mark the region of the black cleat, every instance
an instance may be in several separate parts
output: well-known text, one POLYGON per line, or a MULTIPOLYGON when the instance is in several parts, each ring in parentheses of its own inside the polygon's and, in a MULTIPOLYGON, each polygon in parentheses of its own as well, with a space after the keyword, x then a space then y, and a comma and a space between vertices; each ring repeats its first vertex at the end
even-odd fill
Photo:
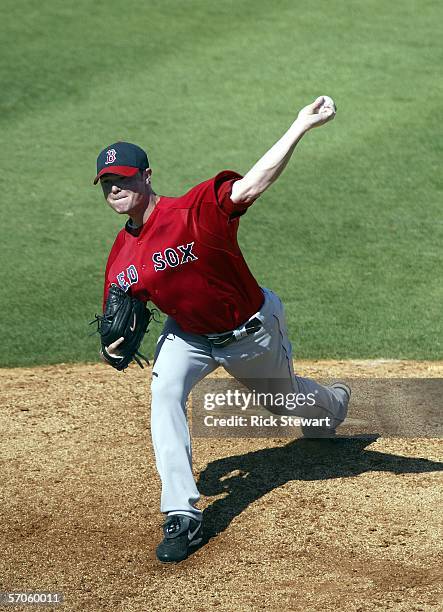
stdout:
POLYGON ((202 522, 193 519, 185 515, 169 515, 163 526, 164 538, 162 542, 157 546, 156 552, 158 560, 165 563, 172 562, 178 562, 187 558, 190 547, 198 545, 202 540, 202 522))

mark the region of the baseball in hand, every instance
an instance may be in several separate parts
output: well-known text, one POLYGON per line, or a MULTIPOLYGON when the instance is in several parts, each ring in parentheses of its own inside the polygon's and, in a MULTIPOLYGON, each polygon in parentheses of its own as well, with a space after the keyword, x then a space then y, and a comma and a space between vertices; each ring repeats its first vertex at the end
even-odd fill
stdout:
POLYGON ((309 130, 323 125, 334 119, 336 112, 336 106, 332 98, 325 95, 317 97, 312 103, 302 108, 297 117, 297 122, 302 125, 305 130, 309 130))
POLYGON ((320 112, 330 109, 332 109, 335 114, 336 110, 336 106, 335 103, 332 98, 326 95, 323 95, 323 103, 320 108, 319 111, 320 112))

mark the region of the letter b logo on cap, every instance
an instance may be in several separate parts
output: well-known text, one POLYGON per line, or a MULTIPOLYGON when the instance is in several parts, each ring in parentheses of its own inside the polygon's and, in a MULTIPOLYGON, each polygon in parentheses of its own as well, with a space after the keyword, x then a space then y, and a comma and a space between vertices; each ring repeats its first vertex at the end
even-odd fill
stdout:
POLYGON ((106 153, 106 159, 105 163, 106 165, 109 164, 114 163, 116 159, 116 150, 114 149, 108 149, 106 153))

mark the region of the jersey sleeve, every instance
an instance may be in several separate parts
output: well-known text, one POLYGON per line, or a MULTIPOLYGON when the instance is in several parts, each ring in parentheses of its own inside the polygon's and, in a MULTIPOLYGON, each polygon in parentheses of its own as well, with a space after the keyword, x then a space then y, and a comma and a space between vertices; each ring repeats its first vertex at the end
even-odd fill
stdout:
POLYGON ((238 202, 236 203, 231 200, 231 196, 233 183, 242 178, 242 175, 232 171, 223 171, 216 175, 213 180, 214 182, 214 192, 217 203, 221 210, 232 219, 240 216, 244 214, 254 201, 248 202, 238 202))

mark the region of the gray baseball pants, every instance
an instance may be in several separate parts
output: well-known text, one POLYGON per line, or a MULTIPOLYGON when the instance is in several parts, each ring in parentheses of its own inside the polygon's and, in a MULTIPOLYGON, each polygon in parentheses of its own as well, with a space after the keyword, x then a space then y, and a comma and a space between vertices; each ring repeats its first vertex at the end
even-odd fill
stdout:
POLYGON ((157 467, 162 482, 161 511, 167 514, 184 514, 198 520, 202 519, 202 512, 195 506, 200 497, 192 472, 192 447, 186 412, 186 402, 190 392, 197 383, 220 366, 245 385, 249 379, 278 379, 287 381, 288 390, 306 395, 314 393, 317 405, 296 410, 296 415, 317 418, 331 417, 333 426, 340 424, 346 416, 346 407, 343 393, 336 392, 310 379, 297 376, 293 372, 292 349, 288 336, 282 302, 276 294, 268 289, 263 288, 264 302, 260 310, 250 318, 258 317, 263 325, 260 330, 222 348, 214 348, 205 336, 187 333, 180 328, 173 318, 169 317, 166 321, 157 343, 152 376, 151 432, 157 467))

